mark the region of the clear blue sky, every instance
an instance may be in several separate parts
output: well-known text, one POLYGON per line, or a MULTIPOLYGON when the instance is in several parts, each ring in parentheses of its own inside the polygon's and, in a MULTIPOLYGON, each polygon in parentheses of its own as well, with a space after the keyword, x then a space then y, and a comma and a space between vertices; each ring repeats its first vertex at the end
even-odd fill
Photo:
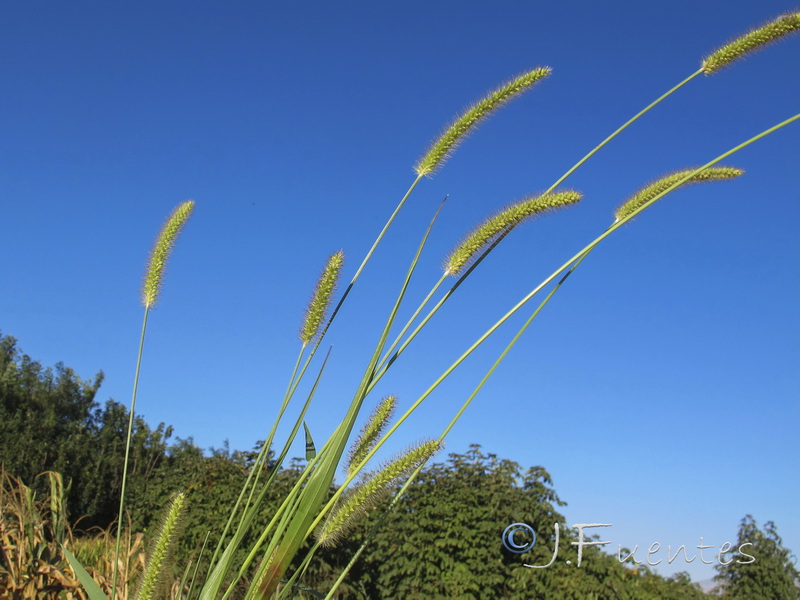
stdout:
MULTIPOLYGON (((269 430, 299 347, 296 334, 311 288, 327 255, 344 248, 349 278, 413 176, 412 166, 429 143, 459 110, 506 78, 539 65, 554 67, 550 79, 499 113, 468 139, 438 175, 422 182, 330 331, 331 361, 308 420, 320 444, 343 414, 422 229, 444 194, 451 194, 412 284, 405 316, 438 278, 443 255, 475 223, 504 204, 546 188, 577 159, 646 104, 697 69, 704 55, 738 34, 794 7, 788 0, 680 2, 596 2, 210 3, 15 3, 4 7, 1 22, 0 164, 4 281, 0 298, 0 329, 45 366, 61 360, 87 379, 102 369, 106 378, 98 398, 128 403, 142 312, 139 288, 149 247, 163 219, 179 202, 192 197, 198 206, 172 258, 163 294, 151 317, 137 411, 206 447, 249 448, 269 430)), ((726 161, 748 171, 740 180, 682 190, 653 207, 598 248, 537 320, 448 438, 448 452, 464 452, 470 443, 527 467, 541 464, 551 472, 569 522, 613 522, 604 538, 627 547, 732 542, 743 515, 776 522, 787 546, 800 551, 797 426, 800 383, 798 244, 800 123, 796 123, 726 161)), ((704 162, 799 110, 800 37, 795 36, 712 77, 700 77, 644 118, 571 178, 567 184, 586 193, 581 206, 522 227, 500 245, 386 378, 371 403, 394 391, 404 408, 504 311, 611 222, 611 212, 630 192, 665 172, 704 162)), ((389 446, 389 455, 415 440, 436 436, 522 321, 517 317, 432 396, 389 446)), ((665 574, 684 569, 700 580, 714 573, 698 560, 661 569, 665 574)))

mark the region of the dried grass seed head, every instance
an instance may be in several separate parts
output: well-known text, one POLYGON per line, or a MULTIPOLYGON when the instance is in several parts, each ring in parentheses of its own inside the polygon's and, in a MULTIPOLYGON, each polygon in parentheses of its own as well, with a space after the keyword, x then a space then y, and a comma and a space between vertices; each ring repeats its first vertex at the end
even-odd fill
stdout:
POLYGON ((549 75, 551 71, 551 67, 537 67, 510 80, 494 90, 482 99, 470 106, 446 128, 436 141, 432 143, 427 152, 415 165, 415 170, 418 175, 432 175, 435 170, 443 165, 447 159, 466 136, 483 120, 509 101, 518 96, 549 75))

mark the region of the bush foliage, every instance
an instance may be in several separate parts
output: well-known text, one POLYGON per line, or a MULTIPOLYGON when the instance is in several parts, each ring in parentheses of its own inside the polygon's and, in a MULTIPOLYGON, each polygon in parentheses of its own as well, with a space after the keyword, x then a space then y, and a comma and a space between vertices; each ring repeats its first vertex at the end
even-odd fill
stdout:
MULTIPOLYGON (((557 497, 549 473, 540 466, 523 471, 521 465, 484 452, 475 444, 464 454, 450 454, 448 461, 428 465, 379 529, 339 592, 341 598, 566 598, 700 598, 705 596, 684 575, 667 580, 644 569, 634 570, 596 549, 586 548, 581 570, 566 565, 563 558, 577 559, 564 518, 556 509, 564 503, 557 497), (522 564, 547 564, 553 545, 544 533, 532 551, 518 556, 503 549, 500 536, 506 526, 514 522, 530 523, 538 532, 551 532, 556 522, 562 527, 558 561, 550 568, 533 571, 522 564)), ((64 510, 82 532, 95 528, 74 542, 81 556, 94 561, 93 572, 102 573, 110 558, 109 528, 113 527, 120 489, 127 408, 110 399, 101 407, 95 400, 103 375, 84 381, 62 363, 47 369, 19 351, 14 337, 0 337, 0 459, 8 472, 19 477, 18 487, 35 496, 44 515, 30 522, 47 522, 47 499, 54 493, 46 478, 36 476, 45 471, 59 471, 64 477, 64 510)), ((137 417, 135 429, 129 506, 133 531, 151 531, 171 493, 185 488, 190 508, 178 564, 196 561, 206 534, 219 535, 225 516, 255 459, 256 451, 232 451, 225 447, 206 454, 189 439, 171 440, 172 429, 160 423, 155 429, 137 417)), ((375 506, 359 528, 334 550, 322 550, 306 573, 297 595, 314 598, 314 589, 328 590, 366 534, 387 510, 388 499, 375 506)), ((262 527, 300 474, 298 461, 282 467, 260 517, 262 527)), ((46 587, 42 573, 53 572, 70 582, 69 597, 82 597, 69 574, 54 535, 42 536, 53 570, 39 568, 39 584, 46 587)), ((4 529, 11 523, 6 493, 3 506, 4 529)), ((3 564, 0 576, 8 587, 9 564, 3 564)), ((182 574, 173 573, 176 583, 182 574)))

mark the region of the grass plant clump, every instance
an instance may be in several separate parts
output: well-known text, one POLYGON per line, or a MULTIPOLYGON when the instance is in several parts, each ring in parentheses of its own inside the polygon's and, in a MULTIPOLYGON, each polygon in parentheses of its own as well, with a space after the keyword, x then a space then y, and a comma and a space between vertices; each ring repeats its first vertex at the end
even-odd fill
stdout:
MULTIPOLYGON (((343 251, 330 256, 320 276, 300 329, 300 349, 271 429, 228 516, 223 533, 209 545, 204 579, 179 585, 177 594, 190 600, 231 600, 244 588, 244 600, 288 598, 303 588, 302 578, 320 545, 327 546, 343 540, 359 516, 375 506, 375 499, 394 492, 390 512, 427 461, 442 447, 444 440, 500 364, 548 302, 601 242, 664 196, 687 184, 732 179, 744 173, 740 168, 718 166, 721 161, 799 119, 796 114, 695 167, 668 174, 643 188, 618 207, 611 225, 598 227, 598 234, 527 293, 469 346, 418 396, 398 419, 392 421, 396 398, 392 395, 382 401, 354 444, 352 435, 374 388, 411 346, 412 342, 505 237, 524 221, 579 203, 584 194, 573 191, 557 191, 563 182, 589 159, 658 104, 702 73, 711 73, 798 29, 798 14, 783 16, 712 53, 699 69, 641 110, 572 166, 544 192, 507 207, 476 225, 446 259, 443 276, 421 300, 409 299, 409 286, 443 206, 420 228, 418 244, 410 248, 407 271, 397 274, 397 293, 387 308, 366 364, 348 402, 340 406, 340 418, 329 438, 317 447, 305 419, 319 385, 324 385, 327 359, 316 356, 331 325, 401 209, 424 177, 436 173, 471 131, 493 113, 550 75, 550 67, 535 68, 506 82, 457 116, 413 167, 417 176, 397 205, 331 311, 343 265, 343 251), (542 297, 473 390, 436 438, 413 448, 369 475, 374 456, 399 430, 416 410, 467 358, 510 319, 538 296, 542 297), (302 426, 306 436, 306 461, 299 477, 265 526, 255 527, 257 513, 302 426), (294 423, 283 423, 287 407, 293 403, 300 409, 294 423), (282 446, 274 442, 279 423, 291 430, 282 446), (398 319, 410 302, 416 307, 404 323, 398 319), (343 466, 346 472, 342 485, 335 486, 335 477, 343 466), (311 385, 305 398, 298 391, 303 380, 311 385), (451 275, 455 280, 445 292, 438 291, 451 275), (245 558, 236 553, 248 539, 245 558), (267 459, 274 450, 277 459, 270 463, 267 459)), ((188 200, 170 215, 153 249, 142 292, 144 312, 130 413, 133 420, 148 314, 161 290, 168 258, 195 205, 188 200)), ((183 503, 180 489, 169 509, 156 542, 151 550, 136 600, 152 600, 170 567, 169 548, 178 532, 183 503)), ((121 597, 118 573, 121 553, 121 532, 117 538, 111 594, 101 589, 73 555, 65 553, 91 600, 121 597)), ((313 593, 331 599, 370 539, 369 535, 331 589, 313 593)), ((124 514, 125 478, 123 474, 119 514, 124 514)))
MULTIPOLYGON (((39 494, 30 486, 0 468, 0 597, 27 600, 54 598, 65 600, 83 600, 86 596, 83 583, 71 567, 64 545, 68 545, 81 564, 91 565, 91 578, 105 594, 111 594, 113 566, 115 551, 115 539, 110 529, 82 532, 68 524, 66 508, 66 491, 60 473, 44 472, 38 477, 47 479, 47 495, 39 494)), ((144 561, 143 534, 130 534, 130 528, 125 528, 122 533, 121 575, 118 584, 117 596, 123 600, 131 600, 140 569, 144 561)))

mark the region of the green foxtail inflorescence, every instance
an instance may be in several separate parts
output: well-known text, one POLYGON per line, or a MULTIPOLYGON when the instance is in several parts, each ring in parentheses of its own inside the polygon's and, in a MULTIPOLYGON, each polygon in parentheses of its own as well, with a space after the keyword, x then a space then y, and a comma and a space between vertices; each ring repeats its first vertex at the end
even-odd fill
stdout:
POLYGON ((350 451, 347 463, 347 467, 348 475, 351 474, 353 469, 359 465, 374 446, 394 413, 397 399, 396 395, 389 395, 380 402, 373 411, 366 425, 364 426, 350 451))
POLYGON ((135 598, 135 600, 151 600, 162 592, 161 588, 165 582, 165 574, 169 571, 171 558, 179 537, 184 514, 186 501, 185 494, 181 492, 175 495, 168 508, 167 512, 156 533, 135 598))
POLYGON ((703 60, 702 69, 704 73, 710 74, 749 54, 777 41, 784 36, 800 31, 800 11, 784 14, 758 28, 752 30, 718 49, 703 60))
POLYGON ((461 116, 454 120, 451 124, 430 147, 427 152, 418 162, 415 166, 415 170, 419 176, 432 174, 437 168, 441 166, 464 138, 480 122, 501 106, 529 89, 536 83, 548 76, 551 71, 551 67, 538 67, 512 79, 490 93, 485 97, 467 108, 461 116))
POLYGON ((195 201, 189 200, 179 205, 172 213, 163 226, 152 249, 142 289, 142 302, 147 309, 155 304, 163 282, 164 273, 169 256, 180 233, 194 209, 195 201))
POLYGON ((330 256, 319 278, 308 306, 303 324, 300 330, 300 340, 307 345, 318 333, 324 320, 342 268, 344 255, 341 250, 330 256))
POLYGON ((530 197, 507 207, 474 228, 447 257, 444 267, 446 275, 459 275, 473 260, 482 250, 506 235, 520 223, 529 218, 551 212, 578 202, 582 199, 582 194, 570 190, 543 195, 530 197))
MULTIPOLYGON (((672 173, 652 182, 635 193, 619 206, 615 212, 616 221, 621 220, 634 212, 654 198, 665 191, 696 170, 696 168, 691 168, 672 173)), ((679 186, 675 189, 691 184, 729 179, 737 177, 745 173, 741 169, 729 167, 710 167, 698 173, 679 186)))
POLYGON ((444 444, 438 440, 432 440, 416 446, 378 471, 343 495, 328 517, 318 528, 316 535, 321 546, 332 547, 347 534, 360 518, 388 493, 390 485, 406 477, 432 457, 444 444))

